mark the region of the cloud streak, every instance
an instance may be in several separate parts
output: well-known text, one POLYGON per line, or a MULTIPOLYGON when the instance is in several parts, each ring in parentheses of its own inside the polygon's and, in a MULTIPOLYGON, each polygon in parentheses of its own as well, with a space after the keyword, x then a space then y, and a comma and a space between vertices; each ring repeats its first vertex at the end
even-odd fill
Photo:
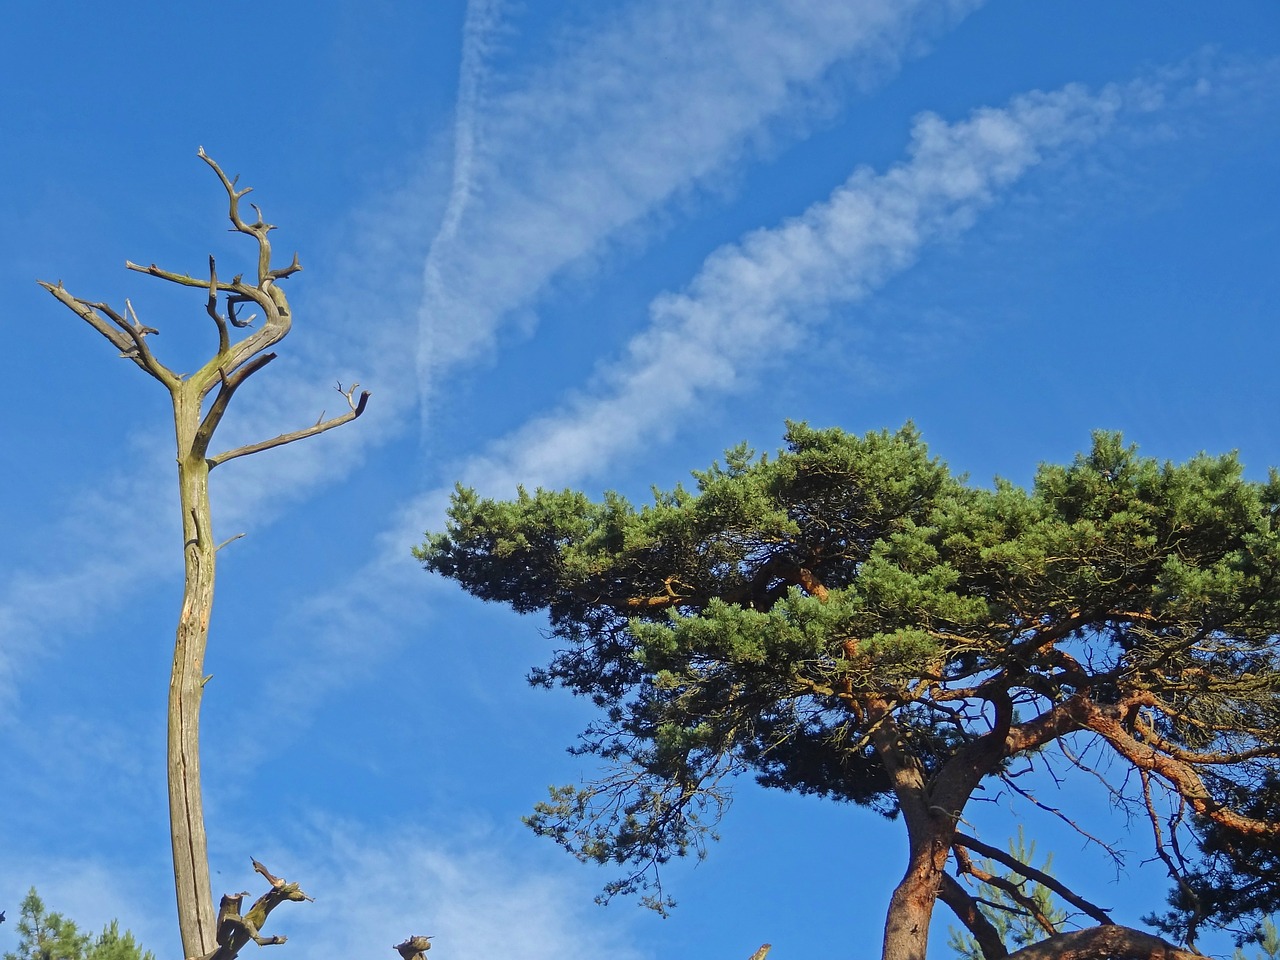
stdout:
MULTIPOLYGON (((631 340, 622 356, 601 368, 592 387, 556 411, 536 418, 454 468, 460 482, 493 496, 510 496, 517 486, 561 487, 604 474, 623 458, 667 438, 688 409, 750 386, 762 369, 814 341, 813 329, 833 312, 868 295, 915 261, 925 245, 960 233, 1029 170, 1049 157, 1085 147, 1112 131, 1123 113, 1158 113, 1168 102, 1168 83, 1145 81, 1092 93, 1080 85, 1017 96, 1004 107, 976 109, 968 118, 950 123, 929 112, 916 118, 904 160, 881 174, 860 166, 827 198, 776 227, 758 230, 711 253, 683 291, 660 294, 649 306, 650 326, 631 340)), ((311 631, 283 673, 307 678, 293 689, 310 704, 320 700, 347 676, 349 658, 343 639, 372 617, 382 625, 377 633, 396 635, 393 622, 409 596, 422 597, 430 583, 412 586, 417 573, 404 561, 404 545, 418 540, 424 528, 441 528, 452 487, 435 487, 404 505, 378 540, 379 550, 352 586, 313 600, 306 620, 341 627, 311 631)))
MULTIPOLYGON (((1029 93, 1000 108, 982 108, 963 121, 949 123, 930 113, 916 118, 905 160, 882 174, 860 167, 826 199, 775 228, 759 230, 712 253, 684 291, 660 295, 650 304, 650 327, 631 341, 623 356, 600 371, 595 389, 552 414, 533 420, 464 466, 465 483, 508 495, 517 484, 555 486, 576 482, 632 450, 642 436, 648 444, 663 438, 680 413, 711 396, 743 388, 764 365, 802 346, 819 317, 860 299, 915 261, 924 245, 963 230, 1012 183, 1056 149, 1086 145, 1107 132, 1125 103, 1125 94, 1115 86, 1095 95, 1074 85, 1052 93, 1029 93)), ((430 498, 433 508, 443 499, 438 493, 430 498)))
MULTIPOLYGON (((353 255, 331 282, 298 291, 299 314, 311 318, 295 362, 283 358, 256 387, 254 402, 233 408, 220 437, 230 447, 306 423, 335 401, 331 378, 363 380, 376 394, 359 426, 236 464, 214 474, 217 523, 231 533, 262 523, 318 486, 345 475, 367 451, 400 434, 411 407, 415 377, 427 372, 430 382, 489 343, 502 316, 528 303, 556 271, 596 249, 606 237, 733 160, 767 124, 795 107, 841 59, 891 65, 912 40, 962 16, 980 0, 863 0, 846 4, 720 0, 692 6, 673 0, 629 4, 620 15, 561 41, 551 60, 528 75, 503 82, 486 66, 502 29, 501 0, 473 0, 467 12, 454 135, 452 183, 431 248, 418 235, 432 219, 434 198, 424 174, 350 222, 353 255), (405 347, 416 311, 422 333, 417 365, 405 347), (351 304, 360 304, 360 338, 350 336, 351 304)), ((123 503, 170 503, 167 441, 150 435, 138 444, 150 470, 143 492, 120 476, 99 478, 98 487, 121 491, 106 504, 89 497, 68 509, 66 523, 76 531, 74 548, 59 555, 86 558, 54 576, 25 575, 0 593, 0 710, 13 705, 20 665, 62 628, 116 610, 122 600, 174 567, 173 524, 138 523, 123 503), (41 602, 54 595, 76 601, 41 602)))
POLYGON ((483 98, 482 53, 494 28, 494 6, 478 0, 469 8, 460 89, 453 197, 425 267, 424 300, 420 310, 419 373, 428 393, 447 369, 489 348, 504 316, 528 305, 547 281, 565 266, 592 253, 620 229, 645 217, 692 183, 707 178, 747 151, 770 122, 795 109, 842 60, 891 67, 911 42, 979 6, 979 0, 861 0, 851 3, 798 0, 785 4, 720 0, 690 5, 676 0, 630 5, 611 23, 560 43, 554 61, 490 97, 483 98))

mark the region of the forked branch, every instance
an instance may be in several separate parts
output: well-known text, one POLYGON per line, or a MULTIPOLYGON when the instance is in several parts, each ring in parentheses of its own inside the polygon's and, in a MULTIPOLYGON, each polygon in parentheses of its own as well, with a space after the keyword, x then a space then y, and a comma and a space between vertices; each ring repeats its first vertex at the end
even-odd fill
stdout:
POLYGON ((37 283, 83 319, 120 351, 121 357, 129 359, 150 375, 169 387, 177 383, 180 378, 155 358, 145 340, 147 335, 159 333, 155 328, 144 326, 138 321, 131 305, 126 300, 128 319, 104 303, 89 301, 76 297, 66 290, 60 280, 55 285, 42 280, 37 283))
POLYGON ((233 395, 240 385, 250 376, 276 358, 276 353, 264 353, 254 357, 237 370, 229 374, 220 367, 218 371, 220 386, 218 393, 201 423, 196 435, 195 450, 201 457, 207 452, 208 444, 222 419, 233 395))
POLYGON ((236 180, 227 177, 218 164, 209 157, 200 146, 198 154, 214 171, 222 183, 228 195, 229 203, 229 217, 235 230, 255 238, 259 247, 258 276, 258 286, 264 289, 271 281, 285 278, 302 269, 296 253, 289 267, 273 270, 270 265, 271 251, 268 235, 276 226, 264 221, 260 208, 251 203, 257 219, 250 224, 240 216, 239 201, 253 189, 251 188, 236 189, 236 180))

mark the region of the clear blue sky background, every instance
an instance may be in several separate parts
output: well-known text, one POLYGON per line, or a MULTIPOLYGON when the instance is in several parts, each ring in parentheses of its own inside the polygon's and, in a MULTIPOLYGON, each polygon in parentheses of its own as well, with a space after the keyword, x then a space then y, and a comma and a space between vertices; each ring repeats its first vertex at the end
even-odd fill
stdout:
MULTIPOLYGON (((1118 428, 1159 458, 1237 449, 1255 477, 1280 460, 1276 366, 1280 345, 1280 7, 1273 1, 1151 3, 1077 0, 706 0, 173 3, 9 4, 0 31, 0 285, 4 300, 3 578, 0 605, 0 904, 13 919, 26 887, 93 927, 117 915, 163 957, 176 956, 165 805, 163 708, 181 568, 166 396, 33 282, 60 278, 79 296, 135 304, 170 366, 196 365, 215 342, 200 300, 123 270, 125 258, 200 273, 210 251, 226 266, 249 252, 224 230, 225 200, 197 145, 255 188, 282 251, 299 249, 306 271, 289 281, 297 322, 280 360, 238 395, 226 444, 300 427, 341 403, 331 385, 359 380, 374 392, 366 419, 315 441, 227 465, 214 476, 218 532, 248 535, 223 551, 205 705, 206 802, 216 891, 251 888, 250 855, 300 883, 318 902, 276 914, 292 955, 320 960, 380 955, 407 933, 434 933, 442 960, 744 958, 767 939, 779 958, 876 955, 887 895, 902 868, 900 827, 863 810, 762 791, 745 781, 708 861, 668 873, 680 907, 665 923, 624 901, 600 910, 591 896, 610 875, 577 864, 518 824, 546 787, 591 773, 563 751, 591 713, 562 694, 528 690, 522 676, 548 654, 538 620, 483 606, 421 572, 409 556, 459 478, 504 496, 519 483, 645 493, 678 482, 739 440, 775 448, 787 417, 864 432, 915 420, 937 453, 981 483, 999 474, 1025 483, 1038 461, 1068 459, 1096 428, 1118 428)), ((1097 813, 1099 834, 1134 852, 1125 872, 1073 836, 1046 832, 1061 874, 1130 923, 1162 901, 1163 878, 1140 865, 1147 844, 1084 786, 1046 795, 1046 803, 1097 813)), ((1002 845, 1015 822, 1001 803, 975 813, 985 838, 1002 845)), ((12 922, 0 928, 0 950, 17 941, 12 922)))

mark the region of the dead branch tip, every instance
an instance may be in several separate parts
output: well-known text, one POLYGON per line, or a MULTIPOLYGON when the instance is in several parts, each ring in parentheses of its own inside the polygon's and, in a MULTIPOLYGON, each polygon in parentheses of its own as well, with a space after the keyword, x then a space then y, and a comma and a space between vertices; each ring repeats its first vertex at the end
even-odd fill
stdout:
POLYGON ((285 882, 284 880, 271 874, 263 864, 251 857, 251 863, 255 871, 262 875, 272 886, 278 888, 282 886, 285 882))

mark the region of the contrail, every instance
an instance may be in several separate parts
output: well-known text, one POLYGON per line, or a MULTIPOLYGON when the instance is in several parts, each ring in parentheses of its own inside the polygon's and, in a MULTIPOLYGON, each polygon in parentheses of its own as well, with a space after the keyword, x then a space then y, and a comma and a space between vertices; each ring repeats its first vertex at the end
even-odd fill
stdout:
MULTIPOLYGON (((453 240, 471 197, 476 143, 476 125, 477 107, 482 95, 486 56, 492 35, 501 18, 501 0, 469 0, 464 22, 457 102, 455 110, 454 157, 450 195, 438 230, 430 246, 424 270, 424 303, 440 302, 441 279, 437 251, 453 240)), ((421 338, 418 364, 422 417, 425 422, 429 356, 428 338, 421 338)), ((420 325, 424 330, 430 327, 431 317, 421 316, 420 325)))

